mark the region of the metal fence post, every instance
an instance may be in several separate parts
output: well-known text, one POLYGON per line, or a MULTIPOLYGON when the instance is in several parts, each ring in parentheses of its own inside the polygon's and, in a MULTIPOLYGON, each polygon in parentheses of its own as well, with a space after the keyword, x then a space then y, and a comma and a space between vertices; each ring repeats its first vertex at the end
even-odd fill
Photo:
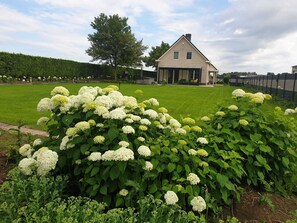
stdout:
POLYGON ((295 91, 296 81, 297 73, 293 74, 296 75, 294 77, 293 90, 292 101, 294 102, 295 95, 295 91))
POLYGON ((284 80, 283 93, 283 100, 285 97, 286 85, 287 73, 285 73, 284 80))

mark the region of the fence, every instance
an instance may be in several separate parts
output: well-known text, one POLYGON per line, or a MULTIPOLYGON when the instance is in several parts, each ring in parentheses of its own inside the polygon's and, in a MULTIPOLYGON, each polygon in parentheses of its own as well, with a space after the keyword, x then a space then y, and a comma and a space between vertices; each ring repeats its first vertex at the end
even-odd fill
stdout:
POLYGON ((230 81, 230 85, 240 86, 241 85, 247 86, 258 90, 264 93, 272 94, 284 99, 292 102, 297 105, 297 79, 297 73, 293 74, 285 73, 286 74, 270 75, 262 75, 242 77, 231 77, 230 81))

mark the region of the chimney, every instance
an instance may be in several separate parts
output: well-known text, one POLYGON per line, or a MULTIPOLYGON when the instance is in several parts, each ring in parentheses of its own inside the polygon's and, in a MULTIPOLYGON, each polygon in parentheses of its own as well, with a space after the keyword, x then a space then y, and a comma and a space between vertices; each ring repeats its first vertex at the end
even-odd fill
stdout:
POLYGON ((191 33, 190 35, 189 33, 185 35, 186 39, 191 42, 191 33))

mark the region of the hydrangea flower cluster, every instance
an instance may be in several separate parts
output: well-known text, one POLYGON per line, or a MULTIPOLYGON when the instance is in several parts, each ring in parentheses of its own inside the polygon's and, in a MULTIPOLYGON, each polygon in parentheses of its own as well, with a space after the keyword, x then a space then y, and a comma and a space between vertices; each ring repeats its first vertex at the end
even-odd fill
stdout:
POLYGON ((58 154, 55 152, 51 150, 46 147, 42 147, 36 151, 35 151, 33 155, 31 154, 34 150, 34 147, 41 145, 35 142, 35 146, 31 147, 31 145, 27 144, 26 144, 19 149, 19 151, 22 156, 27 156, 19 162, 18 166, 21 172, 26 175, 31 175, 36 171, 38 176, 44 176, 50 172, 51 170, 55 169, 58 159, 58 154))
POLYGON ((166 204, 171 205, 173 205, 177 203, 179 199, 178 198, 178 197, 175 192, 171 191, 167 191, 165 195, 164 196, 166 204))

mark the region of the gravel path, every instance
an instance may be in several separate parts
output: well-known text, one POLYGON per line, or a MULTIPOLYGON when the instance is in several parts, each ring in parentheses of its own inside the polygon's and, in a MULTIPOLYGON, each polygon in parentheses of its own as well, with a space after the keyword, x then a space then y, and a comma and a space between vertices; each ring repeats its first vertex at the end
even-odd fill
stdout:
MULTIPOLYGON (((48 133, 44 131, 33 129, 28 128, 24 127, 21 127, 20 130, 25 133, 30 133, 31 135, 48 136, 48 133)), ((0 123, 0 129, 2 129, 6 131, 8 131, 10 129, 17 129, 18 127, 16 126, 3 123, 0 123)))

